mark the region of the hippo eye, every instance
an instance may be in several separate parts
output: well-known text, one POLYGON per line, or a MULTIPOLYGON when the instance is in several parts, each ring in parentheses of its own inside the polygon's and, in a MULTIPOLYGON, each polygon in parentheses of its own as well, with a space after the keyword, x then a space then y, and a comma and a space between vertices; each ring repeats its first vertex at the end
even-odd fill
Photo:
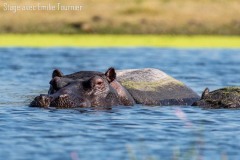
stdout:
POLYGON ((104 82, 99 82, 101 81, 97 82, 97 85, 100 85, 104 82))
POLYGON ((98 88, 103 86, 104 82, 104 80, 99 76, 95 76, 86 81, 83 81, 82 84, 85 90, 92 89, 96 87, 98 88))
POLYGON ((102 85, 103 84, 103 80, 101 79, 97 79, 96 81, 96 85, 102 85))

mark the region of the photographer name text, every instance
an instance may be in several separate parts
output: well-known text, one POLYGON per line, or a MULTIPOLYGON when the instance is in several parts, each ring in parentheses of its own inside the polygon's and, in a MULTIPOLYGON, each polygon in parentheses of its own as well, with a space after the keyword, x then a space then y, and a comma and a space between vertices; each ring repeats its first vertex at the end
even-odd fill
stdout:
POLYGON ((84 8, 83 7, 82 5, 67 5, 59 3, 53 4, 50 3, 46 4, 37 3, 36 5, 15 5, 7 3, 3 3, 3 11, 9 11, 15 13, 17 13, 19 11, 80 11, 84 8))

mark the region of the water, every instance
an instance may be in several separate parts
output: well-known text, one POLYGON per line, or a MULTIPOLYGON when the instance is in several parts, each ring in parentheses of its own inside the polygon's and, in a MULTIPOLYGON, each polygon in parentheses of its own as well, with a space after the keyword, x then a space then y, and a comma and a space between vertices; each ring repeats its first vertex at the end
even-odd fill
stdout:
POLYGON ((240 49, 180 49, 138 48, 120 48, 104 49, 94 48, 90 49, 68 48, 48 48, 44 49, 26 48, 0 48, 0 92, 0 159, 39 160, 43 159, 56 160, 64 159, 83 160, 93 159, 108 160, 122 160, 126 159, 141 160, 149 159, 198 160, 227 159, 236 160, 240 159, 240 110, 229 110, 225 109, 211 110, 206 110, 196 107, 183 107, 177 106, 167 107, 151 107, 139 105, 132 107, 115 107, 111 110, 97 111, 93 109, 58 110, 52 109, 31 108, 27 106, 33 97, 41 93, 47 93, 48 83, 53 69, 58 68, 67 74, 81 70, 90 70, 105 71, 110 65, 117 69, 140 68, 150 67, 157 68, 184 82, 199 94, 208 86, 211 90, 226 86, 240 86, 240 49))

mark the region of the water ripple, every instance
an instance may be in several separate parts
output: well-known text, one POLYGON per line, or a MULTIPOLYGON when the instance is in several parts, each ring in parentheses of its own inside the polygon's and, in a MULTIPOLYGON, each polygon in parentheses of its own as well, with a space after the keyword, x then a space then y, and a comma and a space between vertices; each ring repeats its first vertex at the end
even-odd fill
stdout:
POLYGON ((139 105, 132 107, 114 107, 110 110, 82 109, 74 109, 58 110, 53 108, 45 109, 26 107, 34 96, 47 91, 52 69, 59 68, 66 74, 82 70, 95 70, 104 71, 112 65, 118 69, 153 67, 160 69, 185 83, 199 94, 208 86, 211 90, 230 85, 240 85, 240 49, 201 49, 137 48, 87 48, 83 49, 77 48, 47 48, 43 49, 29 48, 0 48, 0 75, 1 79, 0 86, 1 93, 0 98, 0 159, 77 159, 126 159, 192 159, 202 159, 206 160, 219 159, 239 159, 240 125, 240 110, 212 109, 202 109, 198 107, 181 107, 177 106, 169 107, 151 107, 139 105))

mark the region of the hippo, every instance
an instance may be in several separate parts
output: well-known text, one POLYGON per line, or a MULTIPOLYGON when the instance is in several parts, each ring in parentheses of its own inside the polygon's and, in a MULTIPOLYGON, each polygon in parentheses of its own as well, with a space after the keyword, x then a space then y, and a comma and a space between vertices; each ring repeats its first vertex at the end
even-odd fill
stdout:
POLYGON ((157 69, 152 68, 119 70, 115 71, 115 69, 111 67, 105 73, 92 71, 82 71, 67 75, 64 75, 61 71, 57 69, 53 71, 48 94, 37 96, 29 106, 36 107, 50 107, 63 108, 86 107, 109 107, 119 105, 132 106, 136 103, 151 106, 189 105, 201 98, 192 90, 184 84, 163 72, 157 69), (98 93, 100 94, 94 93, 99 91, 99 89, 105 89, 98 93))
POLYGON ((110 68, 104 73, 92 71, 82 71, 71 74, 64 76, 62 72, 57 69, 53 71, 49 89, 48 94, 44 95, 45 94, 38 96, 31 102, 30 107, 42 107, 46 108, 47 107, 66 108, 87 107, 108 107, 120 105, 128 106, 132 106, 136 103, 133 98, 123 86, 115 80, 116 78, 116 73, 114 68, 110 68))
POLYGON ((181 81, 177 80, 164 72, 158 69, 152 68, 145 68, 141 69, 135 69, 117 70, 117 81, 121 83, 125 87, 135 100, 137 104, 141 104, 149 106, 171 106, 175 105, 180 106, 190 106, 194 102, 200 99, 199 95, 181 81))
POLYGON ((201 99, 193 103, 192 106, 197 106, 205 108, 217 108, 215 109, 222 108, 240 108, 240 87, 226 87, 224 88, 218 89, 210 92, 210 91, 207 87, 203 92, 201 98, 201 99))

